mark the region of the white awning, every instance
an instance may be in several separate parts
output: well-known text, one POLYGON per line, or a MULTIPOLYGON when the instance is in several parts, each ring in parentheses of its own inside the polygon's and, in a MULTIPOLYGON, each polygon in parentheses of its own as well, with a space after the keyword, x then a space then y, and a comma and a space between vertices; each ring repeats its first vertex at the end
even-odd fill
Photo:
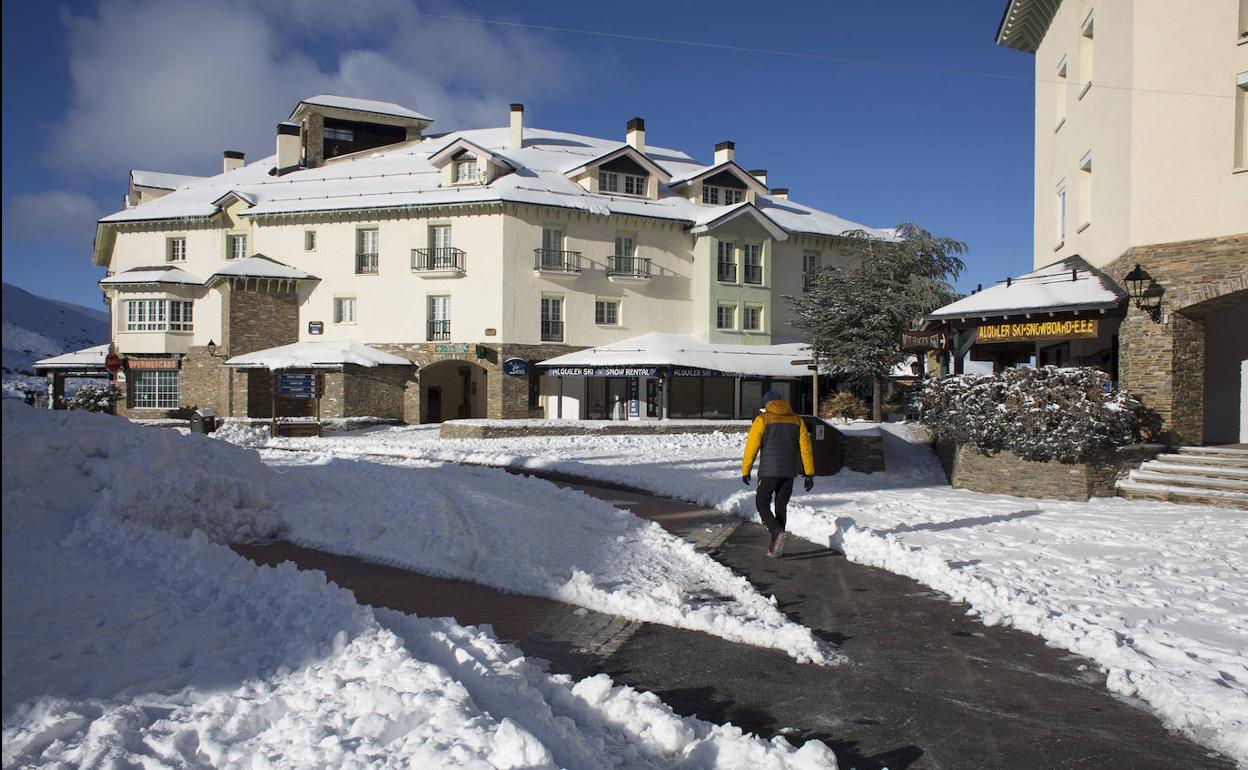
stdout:
POLYGON ((306 341, 262 350, 230 358, 224 364, 229 367, 277 370, 282 369, 327 368, 336 369, 348 364, 366 367, 389 365, 412 366, 412 361, 353 341, 306 341))
POLYGON ((36 371, 46 369, 62 369, 84 371, 97 370, 104 371, 106 359, 109 353, 110 345, 107 343, 39 360, 32 365, 36 371))
POLYGON ((552 374, 563 376, 601 376, 592 370, 672 367, 704 370, 736 376, 795 377, 807 376, 809 371, 793 362, 809 358, 811 354, 809 345, 802 343, 771 345, 752 345, 707 343, 692 335, 649 333, 545 360, 537 365, 552 374))
POLYGON ((1015 316, 1084 311, 1106 311, 1119 308, 1126 300, 1126 293, 1108 277, 1078 256, 1073 256, 977 292, 925 315, 924 321, 944 321, 986 317, 1015 316))

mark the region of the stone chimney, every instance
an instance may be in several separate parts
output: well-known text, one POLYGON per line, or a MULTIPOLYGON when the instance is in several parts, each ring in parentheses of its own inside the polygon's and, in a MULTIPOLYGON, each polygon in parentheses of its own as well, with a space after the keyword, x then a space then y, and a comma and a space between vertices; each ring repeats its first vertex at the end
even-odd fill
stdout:
POLYGON ((714 152, 714 165, 718 165, 735 159, 735 143, 731 141, 723 141, 715 145, 714 152))
POLYGON ((767 169, 754 169, 748 172, 764 187, 767 187, 767 169))
POLYGON ((771 197, 781 200, 789 200, 789 188, 785 187, 778 187, 770 190, 771 197))
POLYGON ((518 149, 523 147, 524 120, 524 105, 519 103, 514 103, 510 105, 510 119, 509 148, 514 149, 518 149))
POLYGON ((300 162, 300 151, 301 147, 300 134, 300 124, 288 121, 279 123, 277 127, 276 149, 277 153, 276 168, 276 173, 280 175, 299 168, 300 162))
POLYGON ((644 119, 640 117, 634 117, 627 123, 626 138, 627 144, 640 152, 645 153, 646 149, 646 136, 644 119))
POLYGON ((245 154, 239 151, 227 150, 223 154, 223 173, 228 173, 243 167, 245 164, 245 154))

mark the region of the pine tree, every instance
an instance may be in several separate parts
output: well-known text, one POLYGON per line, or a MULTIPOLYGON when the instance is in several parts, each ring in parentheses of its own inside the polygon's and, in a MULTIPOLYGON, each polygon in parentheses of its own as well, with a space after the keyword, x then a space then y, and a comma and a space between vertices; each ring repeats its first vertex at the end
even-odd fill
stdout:
POLYGON ((951 282, 966 268, 960 257, 967 245, 951 238, 935 236, 912 222, 898 226, 895 239, 887 240, 859 230, 844 234, 843 263, 820 268, 811 278, 808 292, 787 298, 796 313, 792 326, 801 332, 818 354, 822 372, 843 375, 854 381, 873 384, 873 420, 882 421, 882 380, 907 356, 900 348, 901 333, 916 328, 924 314, 957 298, 951 282))

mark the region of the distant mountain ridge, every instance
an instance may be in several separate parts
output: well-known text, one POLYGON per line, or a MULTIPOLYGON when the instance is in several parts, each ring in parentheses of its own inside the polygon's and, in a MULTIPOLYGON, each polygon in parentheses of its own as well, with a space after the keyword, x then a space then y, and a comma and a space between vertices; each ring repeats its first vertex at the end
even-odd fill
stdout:
POLYGON ((36 360, 104 343, 109 340, 108 316, 107 312, 67 302, 44 298, 7 283, 3 283, 2 305, 3 325, 3 389, 5 397, 20 396, 23 388, 42 388, 42 379, 34 378, 31 366, 36 360))

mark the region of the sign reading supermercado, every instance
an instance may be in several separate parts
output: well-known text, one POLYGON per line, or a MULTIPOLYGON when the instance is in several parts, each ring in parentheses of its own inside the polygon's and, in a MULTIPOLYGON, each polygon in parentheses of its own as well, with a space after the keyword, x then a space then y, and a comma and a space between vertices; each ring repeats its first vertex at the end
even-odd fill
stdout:
POLYGON ((1006 342, 1039 341, 1086 338, 1096 338, 1100 330, 1096 319, 1075 319, 1073 320, 1026 322, 1018 323, 987 324, 978 326, 977 344, 1006 342))

